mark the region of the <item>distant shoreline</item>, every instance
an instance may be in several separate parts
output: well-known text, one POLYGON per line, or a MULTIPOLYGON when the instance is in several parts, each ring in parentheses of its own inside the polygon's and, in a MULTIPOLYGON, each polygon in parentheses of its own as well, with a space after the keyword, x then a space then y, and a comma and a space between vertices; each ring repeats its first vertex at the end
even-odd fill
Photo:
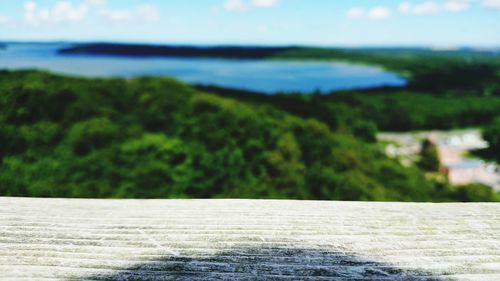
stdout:
MULTIPOLYGON (((366 53, 372 53, 383 54, 392 53, 400 54, 409 53, 425 55, 434 54, 442 54, 455 55, 473 53, 487 55, 496 55, 500 49, 490 49, 490 50, 471 48, 460 48, 447 50, 422 47, 369 47, 359 48, 337 47, 326 47, 291 45, 278 46, 238 45, 216 45, 212 46, 196 45, 174 45, 139 43, 110 43, 106 42, 84 43, 78 43, 64 42, 70 46, 63 48, 58 51, 59 54, 84 54, 107 55, 138 57, 205 57, 210 58, 257 59, 280 58, 315 59, 337 59, 341 56, 366 53)), ((6 44, 0 43, 1 46, 6 44)))
POLYGON ((237 59, 265 59, 270 58, 287 51, 298 49, 298 47, 249 47, 231 46, 209 47, 185 46, 168 46, 140 44, 126 44, 104 43, 95 43, 93 44, 76 44, 70 47, 58 50, 58 53, 64 55, 107 55, 133 57, 174 57, 197 58, 214 58, 237 59))
POLYGON ((379 67, 387 71, 391 71, 403 77, 409 79, 413 76, 415 69, 420 69, 421 61, 439 61, 439 65, 453 63, 462 64, 465 58, 480 63, 490 64, 499 59, 500 53, 492 50, 488 51, 471 48, 462 48, 454 50, 437 50, 430 48, 335 48, 301 46, 241 46, 235 45, 215 46, 164 45, 121 43, 69 43, 68 47, 57 50, 59 55, 85 55, 110 56, 137 58, 160 57, 230 59, 277 60, 310 61, 333 61, 375 66, 379 67))

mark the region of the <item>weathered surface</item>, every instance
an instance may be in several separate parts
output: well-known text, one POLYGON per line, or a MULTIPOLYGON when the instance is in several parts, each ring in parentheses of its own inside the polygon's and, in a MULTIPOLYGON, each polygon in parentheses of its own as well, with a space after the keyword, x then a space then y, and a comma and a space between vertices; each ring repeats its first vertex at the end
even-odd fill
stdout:
POLYGON ((500 204, 422 204, 228 200, 160 200, 146 201, 35 199, 0 198, 0 280, 251 280, 500 280, 500 204))

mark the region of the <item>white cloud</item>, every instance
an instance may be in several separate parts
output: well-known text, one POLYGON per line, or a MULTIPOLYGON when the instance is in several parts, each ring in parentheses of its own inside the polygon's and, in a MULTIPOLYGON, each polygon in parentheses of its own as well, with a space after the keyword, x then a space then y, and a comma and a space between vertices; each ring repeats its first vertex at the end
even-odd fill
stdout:
POLYGON ((461 12, 467 10, 469 7, 469 0, 449 0, 445 2, 444 7, 445 10, 451 12, 461 12))
POLYGON ((368 12, 368 18, 372 20, 381 20, 385 19, 389 17, 391 13, 389 9, 385 7, 380 6, 372 8, 368 12))
POLYGON ((229 12, 241 12, 250 10, 254 9, 265 8, 271 8, 277 6, 280 2, 280 0, 225 0, 224 4, 223 5, 223 9, 229 12))
POLYGON ((483 0, 482 3, 482 5, 486 8, 491 9, 500 10, 500 0, 483 0))
POLYGON ((36 27, 43 24, 69 23, 81 22, 92 12, 94 15, 103 17, 108 20, 116 23, 133 21, 146 22, 155 22, 161 19, 160 11, 156 6, 148 4, 144 4, 131 9, 119 9, 117 10, 109 9, 107 5, 107 0, 82 0, 75 4, 69 1, 58 1, 51 7, 39 7, 35 1, 27 1, 24 5, 24 16, 25 22, 36 27))
POLYGON ((24 15, 25 21, 31 24, 36 24, 38 20, 36 3, 31 1, 30 2, 26 2, 24 5, 24 15))
POLYGON ((243 11, 247 9, 247 8, 243 0, 226 0, 224 4, 224 8, 225 10, 230 12, 243 11))
POLYGON ((427 1, 413 6, 413 13, 416 15, 426 15, 439 13, 441 10, 441 6, 435 2, 431 1, 427 1))
POLYGON ((89 6, 105 6, 107 4, 107 0, 85 0, 85 3, 89 6))
POLYGON ((49 21, 50 19, 50 12, 47 8, 39 9, 34 1, 29 1, 24 4, 24 18, 27 23, 33 25, 39 25, 49 21))
POLYGON ((358 7, 354 7, 348 10, 346 14, 347 18, 352 19, 361 19, 366 18, 370 20, 382 20, 387 18, 391 15, 391 11, 389 8, 382 6, 376 6, 366 10, 364 8, 358 7))
POLYGON ((252 6, 257 7, 273 7, 277 5, 280 1, 281 0, 252 0, 251 3, 252 6))
POLYGON ((351 19, 359 19, 364 17, 365 15, 365 10, 362 8, 355 7, 350 9, 347 12, 347 17, 351 19))
POLYGON ((114 23, 122 23, 134 21, 147 22, 156 22, 161 20, 161 15, 160 11, 156 6, 149 4, 145 4, 130 10, 126 9, 116 10, 106 9, 100 10, 100 15, 106 19, 114 23))
POLYGON ((127 22, 131 21, 133 17, 131 12, 127 10, 102 10, 99 14, 108 20, 115 23, 120 23, 127 22))
MULTIPOLYGON (((56 22, 76 22, 80 21, 84 19, 87 13, 87 6, 85 5, 74 6, 72 3, 66 1, 62 1, 56 3, 52 10, 52 20, 56 22)), ((49 15, 50 17, 50 12, 49 15)))
POLYGON ((88 9, 85 4, 75 5, 67 1, 59 1, 55 3, 53 7, 49 8, 38 8, 37 4, 33 1, 29 1, 24 3, 24 18, 27 23, 33 25, 39 25, 47 23, 59 23, 78 22, 82 20, 86 17, 88 9))
POLYGON ((412 7, 413 7, 411 3, 409 2, 402 2, 398 7, 398 11, 401 13, 407 14, 412 12, 412 7))
MULTIPOLYGON (((416 15, 416 16, 437 14, 443 12, 457 13, 468 10, 473 0, 449 0, 435 1, 429 0, 427 1, 404 1, 399 3, 397 10, 400 14, 409 15, 416 15)), ((353 7, 347 11, 346 16, 351 19, 357 19, 366 18, 372 20, 382 20, 391 16, 392 12, 389 7, 377 6, 378 7, 373 7, 367 10, 360 7, 353 7)), ((484 5, 488 4, 490 8, 498 7, 500 10, 500 0, 482 0, 484 5)))
POLYGON ((455 13, 462 12, 469 9, 471 0, 447 0, 439 2, 433 1, 418 2, 420 3, 413 4, 407 1, 400 3, 398 7, 398 11, 402 14, 425 15, 437 14, 443 12, 450 12, 455 13))

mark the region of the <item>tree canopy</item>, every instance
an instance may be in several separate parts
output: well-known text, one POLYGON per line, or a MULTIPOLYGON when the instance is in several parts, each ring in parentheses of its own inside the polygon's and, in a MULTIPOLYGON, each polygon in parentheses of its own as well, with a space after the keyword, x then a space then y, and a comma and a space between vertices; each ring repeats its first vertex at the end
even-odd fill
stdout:
POLYGON ((376 129, 373 124, 362 120, 350 127, 345 126, 348 117, 341 107, 331 106, 331 122, 326 122, 321 118, 292 113, 270 104, 258 104, 203 92, 173 80, 164 78, 108 79, 92 79, 70 78, 34 71, 4 72, 0 73, 0 195, 15 196, 126 198, 270 198, 344 200, 448 201, 467 200, 477 198, 457 191, 446 184, 428 180, 418 167, 404 167, 396 161, 386 157, 381 146, 373 142, 376 129))

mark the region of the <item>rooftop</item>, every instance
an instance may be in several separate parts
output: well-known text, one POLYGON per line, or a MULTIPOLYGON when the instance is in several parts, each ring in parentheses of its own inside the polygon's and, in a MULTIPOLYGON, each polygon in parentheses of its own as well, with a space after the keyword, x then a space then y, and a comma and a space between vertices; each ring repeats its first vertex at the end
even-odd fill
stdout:
POLYGON ((430 204, 236 200, 97 200, 0 198, 0 280, 429 280, 500 280, 500 204, 430 204))

